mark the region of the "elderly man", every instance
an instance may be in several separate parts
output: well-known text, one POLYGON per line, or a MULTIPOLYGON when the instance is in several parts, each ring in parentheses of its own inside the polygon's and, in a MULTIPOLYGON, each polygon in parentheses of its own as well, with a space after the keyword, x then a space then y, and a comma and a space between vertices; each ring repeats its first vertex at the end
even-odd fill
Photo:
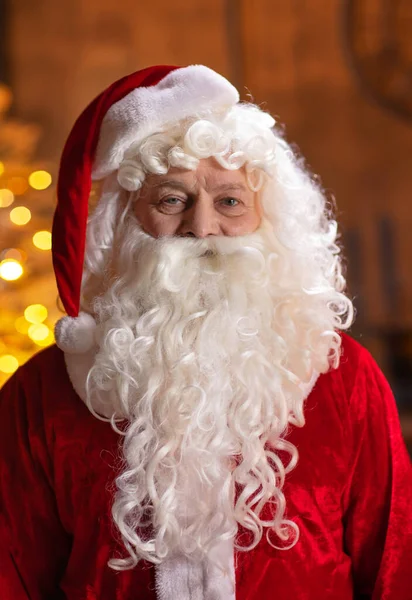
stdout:
POLYGON ((411 471, 390 389, 370 355, 343 332, 353 321, 352 303, 345 293, 335 226, 323 195, 276 130, 272 117, 253 105, 240 103, 237 90, 224 78, 204 66, 157 67, 135 73, 111 85, 81 114, 70 135, 62 157, 53 234, 53 259, 61 298, 68 314, 56 326, 56 345, 35 356, 10 379, 1 395, 1 538, 0 595, 1 599, 146 600, 370 599, 405 600, 411 597, 411 471), (102 181, 97 205, 87 217, 92 178, 102 181))

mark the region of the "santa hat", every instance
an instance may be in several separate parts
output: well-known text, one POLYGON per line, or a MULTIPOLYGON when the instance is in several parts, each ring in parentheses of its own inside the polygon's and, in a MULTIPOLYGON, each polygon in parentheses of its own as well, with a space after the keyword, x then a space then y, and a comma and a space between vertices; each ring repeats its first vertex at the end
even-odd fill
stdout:
POLYGON ((57 190, 58 201, 53 224, 52 246, 53 264, 60 297, 68 316, 61 319, 56 326, 56 343, 64 352, 81 353, 90 349, 94 344, 95 321, 91 315, 79 312, 80 296, 85 247, 89 197, 93 180, 103 179, 118 169, 128 148, 161 129, 165 124, 188 117, 208 109, 230 108, 239 101, 239 93, 224 77, 203 65, 192 65, 187 67, 155 66, 134 73, 115 82, 97 97, 78 118, 69 136, 63 151, 60 167, 57 190))

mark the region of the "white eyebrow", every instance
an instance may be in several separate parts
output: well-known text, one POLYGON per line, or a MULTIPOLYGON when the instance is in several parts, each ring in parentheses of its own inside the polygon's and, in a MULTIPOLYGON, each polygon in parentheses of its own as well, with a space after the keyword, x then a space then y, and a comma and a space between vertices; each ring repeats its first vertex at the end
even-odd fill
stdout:
MULTIPOLYGON (((153 187, 157 188, 160 187, 165 187, 178 188, 192 193, 193 189, 183 182, 176 180, 171 179, 169 180, 164 180, 153 184, 153 187)), ((242 183, 233 182, 219 185, 213 188, 212 187, 212 191, 223 191, 234 190, 247 191, 248 188, 242 183)))

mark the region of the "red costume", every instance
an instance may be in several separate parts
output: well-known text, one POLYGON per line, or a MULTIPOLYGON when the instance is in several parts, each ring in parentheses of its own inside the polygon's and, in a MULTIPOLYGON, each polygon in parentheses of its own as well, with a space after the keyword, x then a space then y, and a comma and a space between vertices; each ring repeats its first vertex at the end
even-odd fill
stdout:
MULTIPOLYGON (((220 421, 217 434, 229 435, 222 464, 217 456, 220 446, 201 446, 234 481, 233 487, 208 486, 221 495, 219 507, 231 512, 231 495, 244 481, 266 454, 266 440, 274 440, 275 423, 285 423, 276 435, 285 437, 300 454, 295 469, 285 471, 291 459, 285 445, 275 448, 282 468, 267 477, 272 491, 265 498, 274 499, 273 481, 285 472, 285 518, 297 526, 301 537, 289 550, 274 549, 263 535, 254 550, 232 554, 196 565, 197 589, 188 581, 192 555, 173 570, 174 550, 184 538, 192 496, 183 508, 175 501, 162 515, 181 517, 180 528, 170 544, 170 555, 158 553, 152 562, 139 561, 133 569, 117 571, 108 566, 109 559, 126 557, 125 535, 111 511, 119 473, 124 473, 123 437, 89 411, 85 380, 105 340, 98 337, 103 323, 94 309, 80 311, 90 177, 107 178, 112 185, 121 163, 136 163, 129 149, 173 120, 183 120, 205 110, 229 111, 238 104, 239 94, 228 81, 205 67, 197 65, 183 68, 156 67, 133 74, 112 85, 89 106, 76 123, 63 153, 53 234, 53 260, 61 298, 68 314, 56 328, 57 345, 37 354, 8 381, 0 394, 0 600, 216 600, 351 600, 412 600, 412 483, 410 462, 402 437, 395 402, 384 377, 366 350, 342 333, 340 368, 326 372, 330 353, 340 340, 335 330, 351 325, 343 320, 342 278, 337 267, 334 228, 324 229, 318 190, 301 174, 288 179, 298 167, 288 161, 289 152, 281 140, 273 141, 273 119, 255 109, 253 120, 260 120, 261 141, 270 138, 269 165, 273 180, 279 179, 271 200, 283 203, 283 213, 294 203, 310 209, 288 220, 290 226, 307 220, 313 252, 319 257, 314 278, 307 280, 300 247, 268 253, 273 270, 282 251, 299 256, 298 268, 290 260, 280 276, 294 275, 292 312, 283 290, 280 328, 289 322, 288 339, 275 332, 262 351, 257 333, 271 328, 277 291, 263 305, 256 310, 226 314, 226 291, 222 310, 233 337, 218 323, 212 336, 202 336, 217 383, 203 403, 208 420, 186 419, 181 391, 207 386, 213 377, 203 375, 195 361, 177 391, 167 397, 164 416, 152 428, 157 433, 172 415, 169 399, 178 399, 176 414, 196 425, 192 432, 220 421), (266 420, 243 479, 226 465, 227 458, 246 459, 242 452, 259 429, 248 429, 251 413, 259 425, 266 420), (252 369, 246 386, 237 364, 246 356, 261 356, 270 366, 270 372, 252 369), (229 400, 240 401, 230 421, 222 408, 220 390, 234 389, 229 400), (295 366, 283 356, 273 363, 280 342, 294 349, 295 366), (279 401, 270 386, 281 377, 286 387, 276 388, 288 415, 272 410, 279 401), (223 344, 227 335, 230 351, 213 363, 216 344, 223 344), (307 195, 288 197, 284 190, 293 192, 305 183, 307 195), (310 394, 302 385, 309 374, 316 383, 310 394), (314 345, 326 360, 310 361, 314 345), (232 419, 244 415, 237 438, 232 419), (252 325, 239 329, 240 315, 249 317, 252 325), (223 579, 212 573, 217 563, 223 579), (283 154, 278 156, 272 146, 278 144, 283 154), (216 413, 206 413, 214 400, 216 413), (321 310, 324 321, 314 324, 321 310), (258 407, 261 396, 267 404, 258 407), (180 589, 175 587, 178 572, 180 589), (245 412, 248 403, 254 411, 245 412)), ((122 190, 104 187, 97 210, 104 224, 97 250, 114 250, 112 235, 119 219, 115 209, 122 190)), ((182 463, 183 481, 193 460, 192 478, 200 466, 195 442, 185 456, 180 431, 172 424, 168 436, 178 435, 179 453, 171 446, 175 469, 182 463)), ((186 359, 194 347, 179 320, 171 358, 186 359)), ((135 335, 152 344, 165 322, 162 318, 146 337, 137 330, 138 307, 135 315, 116 331, 135 335)), ((194 484, 202 502, 195 507, 215 543, 214 506, 205 514, 204 487, 194 484)), ((121 373, 130 344, 120 360, 103 374, 101 389, 122 377, 127 384, 133 377, 121 373)), ((142 396, 127 396, 125 385, 119 386, 127 421, 136 420, 142 396)), ((163 484, 168 495, 173 490, 163 471, 152 480, 157 487, 150 497, 149 509, 156 509, 153 499, 163 484)), ((165 387, 174 382, 156 351, 144 377, 160 364, 165 387)), ((250 543, 247 521, 238 510, 238 544, 250 543)), ((164 392, 152 393, 148 414, 163 403, 164 392)), ((263 524, 272 521, 268 501, 256 517, 263 524)), ((266 481, 260 478, 248 499, 250 507, 266 481)), ((127 498, 126 505, 146 489, 139 482, 127 498)), ((136 180, 126 178, 123 190, 137 191, 136 180)), ((169 344, 171 332, 167 329, 160 351, 169 344)), ((264 278, 257 293, 268 298, 264 278)), ((133 440, 140 444, 142 429, 135 429, 133 440)), ((139 548, 147 541, 137 526, 139 548)), ((227 306, 236 306, 238 286, 227 306)), ((157 310, 157 305, 144 308, 146 317, 157 310)), ((131 275, 141 286, 134 261, 131 275)), ((204 288, 199 307, 204 309, 207 295, 204 288)), ((189 321, 180 304, 175 311, 189 321)), ((122 414, 106 403, 110 415, 122 414)), ((228 542, 227 530, 216 541, 228 542)), ((193 307, 190 318, 204 314, 193 307)), ((142 346, 140 358, 150 353, 142 346)), ((138 224, 131 229, 134 240, 138 224)), ((128 472, 136 473, 134 462, 128 472)))
MULTIPOLYGON (((412 483, 410 462, 402 439, 396 407, 387 383, 369 354, 350 338, 344 336, 341 365, 337 370, 321 376, 306 402, 306 424, 302 429, 292 428, 288 438, 299 448, 300 458, 297 466, 286 478, 285 493, 289 518, 296 520, 300 528, 300 540, 290 551, 273 550, 264 538, 253 552, 237 553, 236 600, 335 599, 411 600, 412 596, 411 574, 412 556, 412 483)), ((62 352, 54 346, 39 354, 17 372, 3 389, 1 397, 1 539, 0 598, 6 600, 39 600, 63 598, 70 600, 150 600, 156 597, 153 565, 141 562, 134 570, 116 573, 107 566, 108 558, 123 551, 110 517, 112 488, 118 464, 119 439, 108 424, 95 419, 75 393, 67 376, 62 352)))

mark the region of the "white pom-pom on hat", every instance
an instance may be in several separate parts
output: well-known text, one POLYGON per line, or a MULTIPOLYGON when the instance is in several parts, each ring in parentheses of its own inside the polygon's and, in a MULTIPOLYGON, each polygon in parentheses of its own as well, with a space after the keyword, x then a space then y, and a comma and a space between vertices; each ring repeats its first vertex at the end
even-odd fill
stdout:
POLYGON ((55 337, 57 346, 65 353, 74 354, 84 353, 90 350, 95 344, 95 338, 96 322, 92 315, 81 311, 77 317, 66 316, 62 318, 56 323, 55 330, 55 337))

